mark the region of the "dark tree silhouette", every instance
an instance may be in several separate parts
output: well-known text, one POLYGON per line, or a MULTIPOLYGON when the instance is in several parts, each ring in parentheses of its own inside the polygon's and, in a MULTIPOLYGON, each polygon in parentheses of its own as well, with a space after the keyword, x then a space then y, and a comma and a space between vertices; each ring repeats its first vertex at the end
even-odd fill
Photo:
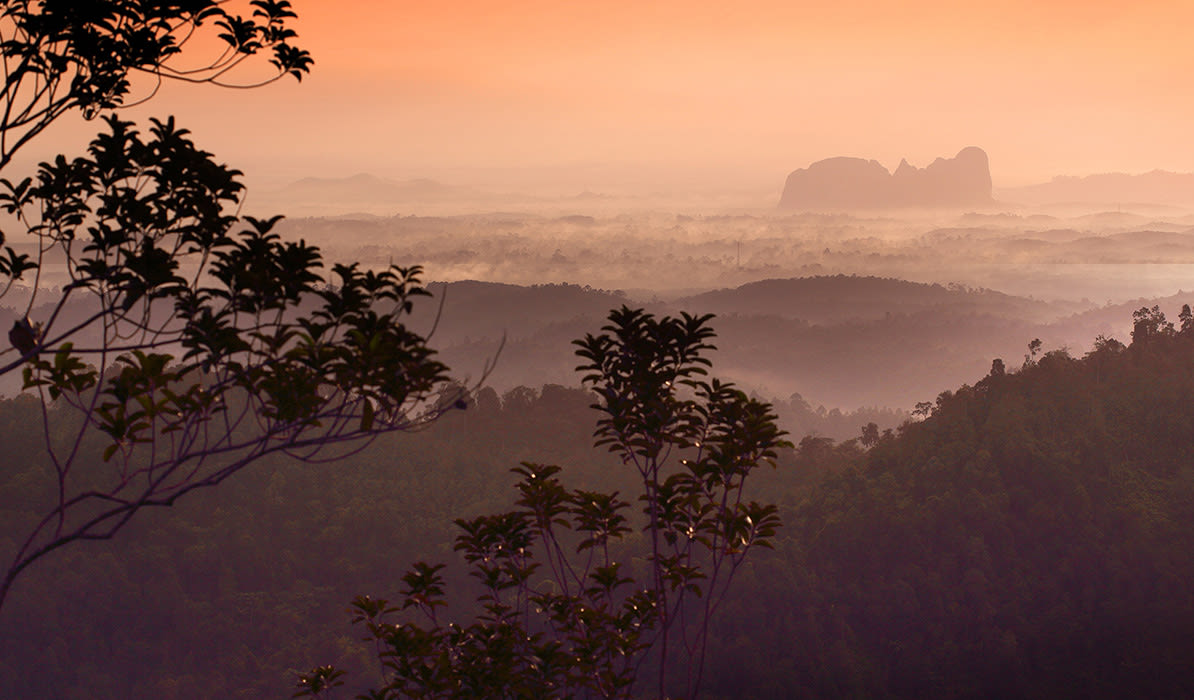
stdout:
POLYGON ((1174 324, 1166 320, 1165 314, 1155 304, 1152 308, 1142 307, 1133 313, 1133 321, 1132 342, 1142 347, 1159 337, 1172 335, 1175 331, 1174 324))
POLYGON ((27 235, 34 253, 19 253, 9 245, 0 258, 0 298, 19 282, 31 284, 26 320, 17 322, 0 357, 0 374, 21 370, 24 388, 39 393, 53 499, 10 552, 0 589, 0 606, 19 573, 47 553, 75 541, 111 538, 143 507, 168 506, 193 489, 214 485, 263 456, 278 453, 309 461, 335 459, 383 432, 415 428, 457 404, 438 395, 447 375, 423 337, 402 323, 423 291, 417 266, 375 272, 338 264, 326 278, 319 250, 303 242, 283 242, 273 229, 279 217, 264 220, 234 215, 243 190, 239 174, 195 146, 173 119, 155 120, 143 131, 112 111, 151 98, 162 79, 252 88, 289 75, 300 79, 313 62, 286 23, 295 16, 286 0, 255 0, 241 5, 225 0, 180 0, 163 4, 128 0, 8 0, 0 11, 0 45, 6 79, 0 95, 0 168, 7 168, 14 154, 64 114, 78 109, 88 119, 103 115, 104 128, 81 157, 59 156, 22 180, 0 179, 0 205, 27 235), (207 63, 177 62, 184 47, 206 32, 220 47, 207 63), (50 260, 64 261, 66 282, 55 298, 47 298, 45 273, 50 260))
MULTIPOLYGON (((566 488, 557 466, 526 463, 513 471, 519 476, 517 508, 508 512, 455 521, 462 531, 455 542, 481 586, 478 617, 465 625, 445 621, 438 611, 446 604, 441 566, 417 562, 404 577, 401 607, 362 595, 353 602, 355 622, 365 624, 386 675, 385 684, 367 697, 632 697, 649 691, 637 686, 640 672, 649 663, 657 697, 666 697, 669 684, 682 687, 684 697, 695 697, 701 688, 711 622, 745 559, 759 548, 769 548, 780 523, 776 505, 747 500, 745 485, 755 467, 775 461, 777 450, 789 446, 769 406, 716 379, 705 380, 712 316, 660 318, 624 307, 613 312, 601 333, 577 341, 584 383, 596 393, 597 443, 622 459, 641 485, 642 518, 634 519, 630 503, 617 494, 566 488), (416 617, 395 625, 395 614, 407 609, 416 617), (640 525, 642 537, 629 536, 640 525)), ((322 665, 301 676, 296 696, 319 697, 341 682, 338 669, 322 665)))
POLYGON ((864 447, 871 447, 878 443, 880 436, 879 426, 873 422, 869 422, 861 428, 861 437, 860 441, 864 447))

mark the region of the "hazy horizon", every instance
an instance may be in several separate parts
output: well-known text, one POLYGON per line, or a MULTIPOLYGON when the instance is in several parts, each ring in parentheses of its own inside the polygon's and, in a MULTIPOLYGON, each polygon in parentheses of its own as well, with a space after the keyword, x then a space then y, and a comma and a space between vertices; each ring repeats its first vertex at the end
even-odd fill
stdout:
MULTIPOLYGON (((621 0, 595 7, 534 1, 504 4, 481 0, 409 7, 373 0, 335 4, 295 0, 301 44, 317 61, 311 75, 247 91, 166 83, 148 104, 119 112, 144 127, 149 117, 174 114, 201 147, 243 172, 248 189, 241 214, 288 216, 278 231, 319 245, 328 260, 423 266, 426 281, 472 280, 526 286, 561 283, 629 292, 640 303, 767 280, 853 275, 985 289, 1057 303, 1066 314, 1139 299, 1164 299, 1189 287, 1194 255, 1194 175, 1038 188, 1055 180, 1108 173, 1194 173, 1194 142, 1186 137, 1194 96, 1180 89, 1194 54, 1181 29, 1194 20, 1194 4, 1026 3, 959 7, 939 0, 916 0, 896 6, 846 0, 830 7, 768 0, 743 8, 665 0, 645 6, 621 0), (778 207, 789 173, 840 156, 878 162, 891 176, 954 158, 980 147, 987 172, 966 171, 987 189, 971 200, 920 199, 905 208, 778 207)), ((99 126, 71 114, 22 153, 14 174, 56 154, 80 152, 99 126)), ((831 185, 864 191, 867 183, 849 174, 831 185)), ((43 283, 56 284, 54 261, 48 262, 43 283)), ((945 174, 931 186, 949 188, 955 174, 945 174)))
MULTIPOLYGON (((851 156, 877 160, 892 171, 902 158, 919 167, 973 144, 988 151, 995 187, 1025 186, 1061 175, 1194 171, 1194 146, 1185 116, 1194 109, 1194 94, 1181 89, 1194 58, 1184 30, 1194 19, 1194 6, 1187 3, 1025 2, 964 6, 932 0, 905 3, 841 2, 831 5, 766 1, 735 9, 716 3, 657 2, 647 6, 619 0, 596 7, 533 1, 500 4, 485 0, 407 6, 372 0, 332 4, 295 0, 300 38, 317 61, 311 76, 249 91, 167 84, 149 104, 123 113, 136 118, 174 114, 203 147, 244 172, 251 186, 272 187, 307 176, 346 177, 362 171, 397 179, 428 177, 468 186, 506 184, 512 189, 602 189, 698 191, 779 190, 787 173, 826 157, 851 156)), ((27 163, 82 147, 96 127, 73 117, 22 155, 27 163)))

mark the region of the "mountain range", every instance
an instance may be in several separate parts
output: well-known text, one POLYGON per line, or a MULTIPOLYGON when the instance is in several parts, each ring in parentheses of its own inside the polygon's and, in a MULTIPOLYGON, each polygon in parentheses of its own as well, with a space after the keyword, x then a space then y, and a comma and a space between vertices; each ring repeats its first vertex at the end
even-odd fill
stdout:
POLYGON ((995 191, 997 198, 1003 201, 1033 205, 1062 204, 1095 204, 1123 206, 1144 204, 1153 205, 1194 205, 1194 173, 1183 173, 1156 170, 1146 173, 1138 174, 1110 173, 1085 176, 1059 176, 1046 183, 1010 188, 1000 188, 995 191))

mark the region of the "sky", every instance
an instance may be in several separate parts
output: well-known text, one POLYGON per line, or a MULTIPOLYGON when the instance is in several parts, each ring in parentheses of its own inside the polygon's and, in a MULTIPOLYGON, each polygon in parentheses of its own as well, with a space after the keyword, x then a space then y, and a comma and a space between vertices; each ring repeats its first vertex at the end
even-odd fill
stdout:
MULTIPOLYGON (((461 184, 525 186, 687 188, 781 188, 787 173, 822 158, 845 155, 875 159, 893 170, 903 157, 918 167, 974 144, 987 150, 996 187, 1026 184, 1065 174, 1194 170, 1194 139, 1190 138, 1194 65, 1194 1, 1002 0, 998 2, 817 0, 676 1, 402 0, 294 0, 301 42, 315 57, 314 71, 299 84, 290 79, 253 92, 173 85, 136 113, 178 116, 204 147, 249 173, 276 180, 370 172, 389 177, 432 177, 461 184)), ((77 140, 91 125, 59 129, 56 146, 77 140)))

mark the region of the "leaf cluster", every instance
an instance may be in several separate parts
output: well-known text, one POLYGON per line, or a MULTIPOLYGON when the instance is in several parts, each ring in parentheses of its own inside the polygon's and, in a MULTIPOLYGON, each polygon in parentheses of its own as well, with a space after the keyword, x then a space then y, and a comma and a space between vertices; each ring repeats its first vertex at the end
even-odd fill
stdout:
POLYGON ((102 112, 149 99, 163 79, 241 87, 260 85, 288 75, 301 79, 313 63, 310 54, 292 43, 297 36, 287 22, 296 17, 288 0, 251 0, 240 9, 224 0, 177 0, 162 3, 137 0, 6 0, 0 8, 0 52, 4 57, 5 84, 0 90, 3 118, 0 122, 0 169, 9 162, 15 151, 42 132, 46 126, 67 111, 79 108, 88 120, 102 112), (221 51, 206 62, 183 67, 179 61, 183 47, 201 34, 211 34, 221 51), (272 75, 247 83, 234 81, 231 76, 248 58, 267 52, 272 75), (133 74, 147 74, 156 82, 150 94, 130 101, 133 74))
POLYGON ((417 608, 431 625, 390 622, 387 608, 374 606, 363 616, 388 676, 378 696, 630 697, 649 657, 663 697, 670 653, 684 661, 686 694, 698 692, 710 623, 738 568, 754 547, 770 547, 780 523, 776 505, 745 500, 743 488, 754 467, 775 460, 778 449, 789 447, 770 407, 717 380, 704 381, 713 332, 706 317, 660 318, 624 307, 611 313, 603 333, 577 341, 585 383, 599 400, 595 442, 635 467, 641 486, 642 516, 631 519, 631 504, 615 493, 566 488, 560 479, 560 467, 527 462, 515 470, 519 497, 514 510, 455 521, 462 532, 455 542, 479 587, 477 619, 468 625, 440 624, 436 617, 443 585, 437 569, 420 562, 404 579, 409 585, 401 609, 417 608))
POLYGON ((280 218, 260 219, 230 213, 241 197, 240 173, 218 163, 171 120, 156 122, 144 137, 131 123, 111 116, 84 156, 42 163, 36 176, 14 183, 0 179, 0 203, 36 240, 36 259, 18 256, 5 270, 11 283, 32 269, 39 275, 52 259, 64 260, 68 284, 37 323, 18 324, 20 346, 0 354, 0 373, 21 368, 25 389, 39 392, 46 401, 45 425, 49 431, 50 411, 74 409, 83 419, 74 443, 51 456, 62 497, 17 553, 3 590, 20 570, 49 551, 78 538, 111 537, 135 511, 147 505, 166 505, 195 488, 214 485, 252 461, 276 451, 304 460, 325 460, 328 447, 372 438, 381 432, 414 429, 455 406, 467 388, 445 404, 437 392, 447 382, 447 371, 421 334, 405 325, 416 299, 429 295, 420 283, 421 267, 392 267, 378 271, 337 264, 325 279, 321 251, 303 241, 285 241, 274 230, 280 218), (117 464, 116 478, 98 489, 73 467, 89 434, 103 435, 103 460, 117 464))

